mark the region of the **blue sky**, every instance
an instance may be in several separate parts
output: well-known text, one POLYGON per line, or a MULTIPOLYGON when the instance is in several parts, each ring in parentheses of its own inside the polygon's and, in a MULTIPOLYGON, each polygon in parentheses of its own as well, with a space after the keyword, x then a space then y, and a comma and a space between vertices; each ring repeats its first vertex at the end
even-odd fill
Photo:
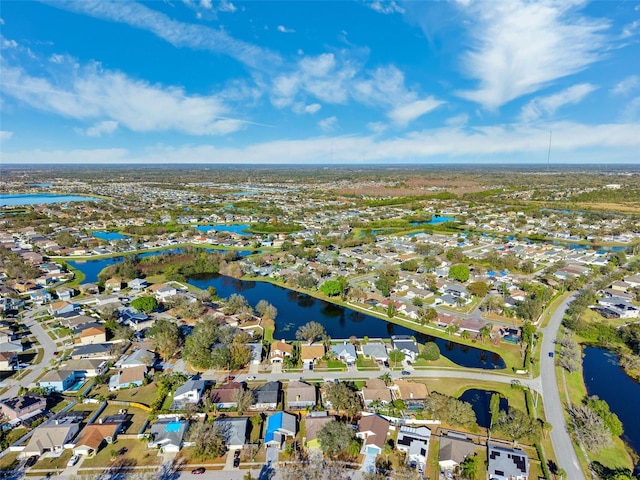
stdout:
POLYGON ((52 2, 3 1, 1 10, 0 139, 1 163, 455 163, 546 163, 550 130, 552 134, 551 163, 640 163, 640 2, 560 0, 535 2, 512 0, 430 2, 426 1, 251 1, 181 0, 142 2, 91 0, 52 2))

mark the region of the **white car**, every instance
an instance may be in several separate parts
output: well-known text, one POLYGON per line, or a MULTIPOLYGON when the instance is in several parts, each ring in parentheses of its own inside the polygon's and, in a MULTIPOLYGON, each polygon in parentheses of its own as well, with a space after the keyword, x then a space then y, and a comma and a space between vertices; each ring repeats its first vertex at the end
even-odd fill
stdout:
POLYGON ((79 455, 73 455, 69 460, 67 463, 67 467, 70 467, 75 466, 79 459, 79 455))
POLYGON ((248 376, 247 379, 248 380, 256 380, 256 376, 250 375, 252 376, 248 376))

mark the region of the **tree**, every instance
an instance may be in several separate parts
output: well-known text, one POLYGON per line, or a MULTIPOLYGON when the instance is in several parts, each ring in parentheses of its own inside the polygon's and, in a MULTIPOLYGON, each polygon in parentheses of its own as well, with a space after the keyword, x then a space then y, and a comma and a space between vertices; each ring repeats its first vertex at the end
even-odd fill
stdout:
POLYGON ((623 433, 623 425, 616 414, 610 411, 610 407, 606 401, 600 399, 596 396, 590 396, 586 401, 586 405, 596 412, 604 421, 607 427, 613 436, 620 437, 623 433))
POLYGON ((501 411, 498 416, 498 420, 493 428, 504 433, 515 443, 521 439, 537 440, 540 435, 539 426, 535 420, 526 413, 518 409, 509 407, 508 412, 501 411))
POLYGON ((489 285, 483 281, 477 281, 469 284, 467 288, 472 294, 478 297, 482 297, 486 296, 490 289, 489 285))
POLYGON ((575 435, 588 451, 596 453, 603 449, 610 447, 612 444, 612 439, 610 431, 605 422, 593 409, 586 405, 576 405, 571 408, 570 412, 575 422, 576 428, 575 435))
POLYGON ((328 296, 336 296, 340 294, 342 289, 339 280, 328 280, 322 284, 319 288, 321 292, 328 296))
POLYGON ((477 454, 474 453, 473 455, 468 455, 461 464, 461 469, 462 477, 471 480, 477 480, 480 478, 479 473, 479 468, 481 465, 481 461, 477 454))
POLYGON ((234 293, 228 298, 226 303, 225 312, 230 315, 233 315, 251 308, 248 303, 245 297, 239 294, 234 293))
POLYGON ((165 361, 174 356, 178 350, 180 343, 180 330, 177 324, 167 319, 162 318, 157 320, 149 330, 147 336, 151 338, 152 344, 162 359, 165 361))
POLYGON ((395 349, 389 352, 388 356, 391 361, 394 362, 394 366, 397 366, 397 363, 403 361, 405 357, 405 355, 402 351, 395 349))
POLYGON ((260 300, 256 306, 256 310, 261 317, 271 320, 275 320, 278 312, 276 308, 271 304, 265 300, 260 300))
POLYGON ((346 453, 355 437, 354 430, 348 425, 346 423, 334 420, 324 425, 317 435, 322 451, 327 455, 334 458, 346 453))
POLYGON ((157 299, 153 296, 141 296, 131 301, 131 306, 137 310, 142 312, 149 313, 153 311, 158 308, 158 303, 157 299))
POLYGON ((361 410, 360 396, 345 382, 341 382, 339 383, 330 383, 326 388, 326 396, 333 409, 346 412, 348 417, 351 418, 361 410))
POLYGON ((419 319, 420 323, 430 323, 437 319, 439 313, 434 308, 430 307, 426 307, 420 309, 418 313, 419 315, 419 319))
POLYGON ((237 369, 245 367, 251 360, 253 355, 253 351, 250 346, 246 344, 237 343, 233 343, 229 345, 230 357, 230 369, 237 369))
POLYGON ((323 326, 319 322, 311 321, 299 327, 296 333, 296 339, 307 342, 310 344, 314 342, 315 340, 320 339, 326 336, 326 332, 323 326))
POLYGON ((419 357, 427 361, 437 361, 440 356, 440 350, 438 346, 435 342, 427 342, 422 348, 419 357))
POLYGON ((226 450, 223 433, 216 424, 204 421, 192 424, 189 430, 188 438, 193 444, 192 451, 195 457, 202 459, 210 459, 220 457, 226 450))
POLYGON ((255 399, 253 393, 249 390, 240 389, 233 393, 232 400, 233 402, 237 403, 236 410, 241 413, 249 409, 250 406, 254 403, 255 399))
POLYGON ((460 282, 465 282, 469 279, 470 275, 470 271, 468 266, 462 264, 458 264, 451 267, 449 271, 449 278, 453 279, 460 282))
MULTIPOLYGON (((196 325, 191 334, 186 337, 185 343, 182 352, 183 359, 195 368, 205 370, 213 367, 212 348, 219 338, 220 331, 214 320, 208 318, 196 325)), ((222 366, 227 366, 227 363, 219 355, 223 352, 218 352, 218 356, 217 360, 222 362, 222 366)), ((229 355, 227 361, 230 360, 230 352, 226 351, 229 355)))

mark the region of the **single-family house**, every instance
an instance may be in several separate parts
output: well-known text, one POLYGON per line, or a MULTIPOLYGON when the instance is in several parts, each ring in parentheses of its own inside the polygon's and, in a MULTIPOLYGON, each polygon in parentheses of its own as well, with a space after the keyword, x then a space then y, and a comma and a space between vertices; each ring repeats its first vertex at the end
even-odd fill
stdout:
POLYGON ((220 428, 226 445, 229 450, 241 450, 247 441, 247 437, 248 417, 225 417, 223 418, 219 418, 214 421, 214 424, 220 428))
POLYGON ((397 437, 396 447, 398 450, 406 453, 406 457, 405 462, 411 465, 422 466, 423 471, 428 454, 431 432, 427 427, 411 428, 413 427, 402 426, 397 437))
POLYGON ((0 371, 12 371, 18 363, 18 357, 16 352, 12 351, 0 351, 0 371))
POLYGON ((282 363, 285 357, 292 355, 293 350, 293 346, 283 341, 276 340, 271 344, 270 348, 269 359, 270 363, 282 363))
POLYGON ((264 441, 267 448, 274 448, 281 449, 287 436, 294 437, 297 433, 297 424, 295 416, 286 412, 277 412, 267 417, 264 441))
POLYGON ((362 353, 364 357, 373 359, 379 363, 384 363, 388 361, 388 354, 387 349, 385 344, 381 342, 369 342, 361 346, 362 353))
POLYGON ((121 389, 141 386, 146 378, 147 370, 147 366, 138 366, 134 367, 121 369, 114 375, 109 378, 109 389, 110 391, 121 389))
POLYGON ((122 286, 122 279, 118 278, 111 278, 105 281, 105 290, 111 292, 118 292, 121 290, 122 286))
POLYGON ((95 455, 100 449, 104 445, 113 443, 122 425, 121 423, 95 423, 86 425, 78 437, 75 441, 75 445, 73 449, 74 454, 78 455, 91 456, 95 455))
POLYGON ((74 290, 70 288, 66 287, 61 287, 55 290, 56 294, 59 300, 69 302, 74 295, 74 290))
POLYGON ((173 418, 163 418, 151 426, 150 431, 150 439, 148 443, 148 448, 162 448, 163 452, 174 453, 179 452, 183 445, 183 441, 189 425, 188 421, 179 419, 179 417, 173 418))
POLYGON ((361 417, 358 423, 357 437, 364 440, 361 450, 361 453, 368 454, 373 454, 377 455, 382 453, 386 442, 390 424, 387 420, 380 416, 376 415, 366 415, 361 417))
POLYGON ((263 385, 252 390, 254 397, 254 402, 250 408, 252 409, 267 410, 276 408, 280 399, 281 383, 278 381, 270 381, 263 385))
POLYGON ((62 314, 73 312, 79 310, 79 306, 75 304, 71 303, 67 301, 57 301, 51 304, 50 304, 48 309, 50 314, 56 317, 62 314))
POLYGON ((200 402, 207 383, 203 380, 196 380, 190 379, 181 386, 177 388, 173 396, 173 402, 171 408, 174 409, 184 409, 186 405, 198 405, 200 402))
POLYGON ((529 476, 529 460, 527 454, 523 451, 519 449, 505 447, 500 445, 489 443, 488 448, 488 471, 490 480, 528 480, 529 476))
POLYGON ((365 406, 369 407, 374 402, 378 402, 382 404, 387 404, 392 402, 391 392, 383 380, 376 378, 368 379, 366 384, 362 389, 361 393, 364 401, 365 406))
POLYGON ((49 423, 39 425, 34 431, 22 453, 23 457, 40 456, 46 452, 60 452, 67 446, 72 447, 71 442, 79 430, 79 423, 71 422, 60 422, 53 421, 49 423))
POLYGON ((154 353, 144 349, 137 349, 130 354, 123 357, 116 362, 115 366, 120 368, 125 369, 144 366, 144 367, 149 368, 153 366, 155 362, 155 355, 154 353))
POLYGON ((85 283, 79 285, 79 289, 81 293, 94 295, 99 293, 99 286, 94 283, 85 283))
POLYGON ((392 335, 391 340, 393 349, 398 350, 404 353, 406 358, 412 361, 414 361, 419 354, 418 346, 415 340, 411 337, 407 335, 392 335))
POLYGON ((53 296, 47 290, 43 289, 39 289, 30 293, 30 298, 33 303, 37 305, 43 305, 48 303, 53 300, 53 296))
POLYGON ((165 302, 173 296, 177 295, 178 291, 175 287, 170 285, 164 284, 155 284, 147 289, 152 292, 155 296, 157 300, 161 302, 165 302))
POLYGON ((117 353, 117 348, 116 344, 106 343, 94 343, 96 344, 80 345, 73 348, 71 355, 71 359, 94 358, 107 359, 111 359, 115 357, 117 353))
POLYGON ((124 324, 127 325, 137 332, 152 327, 155 322, 155 318, 150 316, 143 312, 137 312, 132 309, 123 309, 120 313, 119 321, 124 324))
POLYGON ((140 291, 147 287, 148 285, 147 281, 145 279, 137 278, 128 282, 128 286, 131 290, 136 291, 140 291))
POLYGON ((13 341, 7 341, 0 343, 0 352, 14 353, 18 353, 22 352, 24 348, 22 343, 18 340, 13 341))
POLYGON ((53 391, 62 392, 66 391, 76 383, 76 373, 72 370, 50 370, 37 382, 37 386, 53 391))
POLYGON ((45 410, 47 406, 46 398, 40 396, 29 394, 28 393, 23 395, 6 399, 0 401, 0 408, 2 413, 8 418, 12 420, 31 414, 38 411, 45 410))
POLYGON ((316 387, 304 382, 298 381, 290 381, 287 386, 287 405, 289 409, 297 410, 316 406, 317 398, 316 387))
POLYGON ((423 383, 399 379, 395 381, 393 387, 396 398, 401 399, 406 402, 424 402, 428 395, 428 387, 423 383))
POLYGON ((75 360, 70 360, 63 365, 64 370, 72 370, 76 374, 76 378, 89 378, 104 374, 108 369, 108 362, 103 359, 79 359, 75 360))
POLYGON ((89 324, 85 324, 81 326, 76 328, 75 332, 79 339, 81 345, 88 345, 106 342, 106 330, 103 324, 96 323, 89 324))
POLYGON ((441 436, 439 446, 438 462, 441 469, 444 470, 452 470, 462 463, 467 456, 475 454, 475 444, 464 435, 450 432, 449 434, 441 436))
POLYGON ((225 409, 238 407, 236 399, 239 392, 244 390, 244 386, 242 383, 234 382, 230 382, 225 384, 215 387, 210 390, 210 397, 212 404, 216 406, 219 409, 225 409))
POLYGON ((322 344, 312 344, 310 345, 302 345, 300 349, 300 358, 303 363, 303 369, 308 370, 313 369, 313 365, 320 359, 325 355, 325 346, 322 344))
POLYGON ((330 415, 325 411, 321 411, 319 412, 309 412, 305 418, 305 435, 307 448, 312 449, 320 449, 320 444, 316 434, 328 423, 337 419, 334 415, 330 415))
POLYGON ((347 365, 354 365, 357 359, 357 354, 354 345, 350 343, 344 342, 343 344, 331 345, 331 351, 334 356, 335 357, 347 363, 347 365))

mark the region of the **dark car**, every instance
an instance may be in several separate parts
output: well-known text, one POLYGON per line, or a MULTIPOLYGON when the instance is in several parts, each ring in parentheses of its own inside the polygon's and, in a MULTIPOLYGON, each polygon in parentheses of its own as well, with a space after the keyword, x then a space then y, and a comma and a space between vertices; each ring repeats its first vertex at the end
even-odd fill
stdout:
POLYGON ((405 375, 411 375, 411 372, 405 370, 400 372, 402 373, 400 374, 405 375))
POLYGON ((204 467, 200 467, 195 469, 190 473, 195 474, 204 474, 206 470, 204 467))
POLYGON ((240 459, 239 457, 235 457, 233 462, 233 466, 234 468, 238 468, 240 464, 240 459))
POLYGON ((551 359, 552 358, 554 357, 554 352, 549 352, 548 355, 551 359))
POLYGON ((38 456, 31 456, 26 460, 25 464, 25 468, 26 466, 27 468, 32 466, 37 462, 38 458, 38 456))

